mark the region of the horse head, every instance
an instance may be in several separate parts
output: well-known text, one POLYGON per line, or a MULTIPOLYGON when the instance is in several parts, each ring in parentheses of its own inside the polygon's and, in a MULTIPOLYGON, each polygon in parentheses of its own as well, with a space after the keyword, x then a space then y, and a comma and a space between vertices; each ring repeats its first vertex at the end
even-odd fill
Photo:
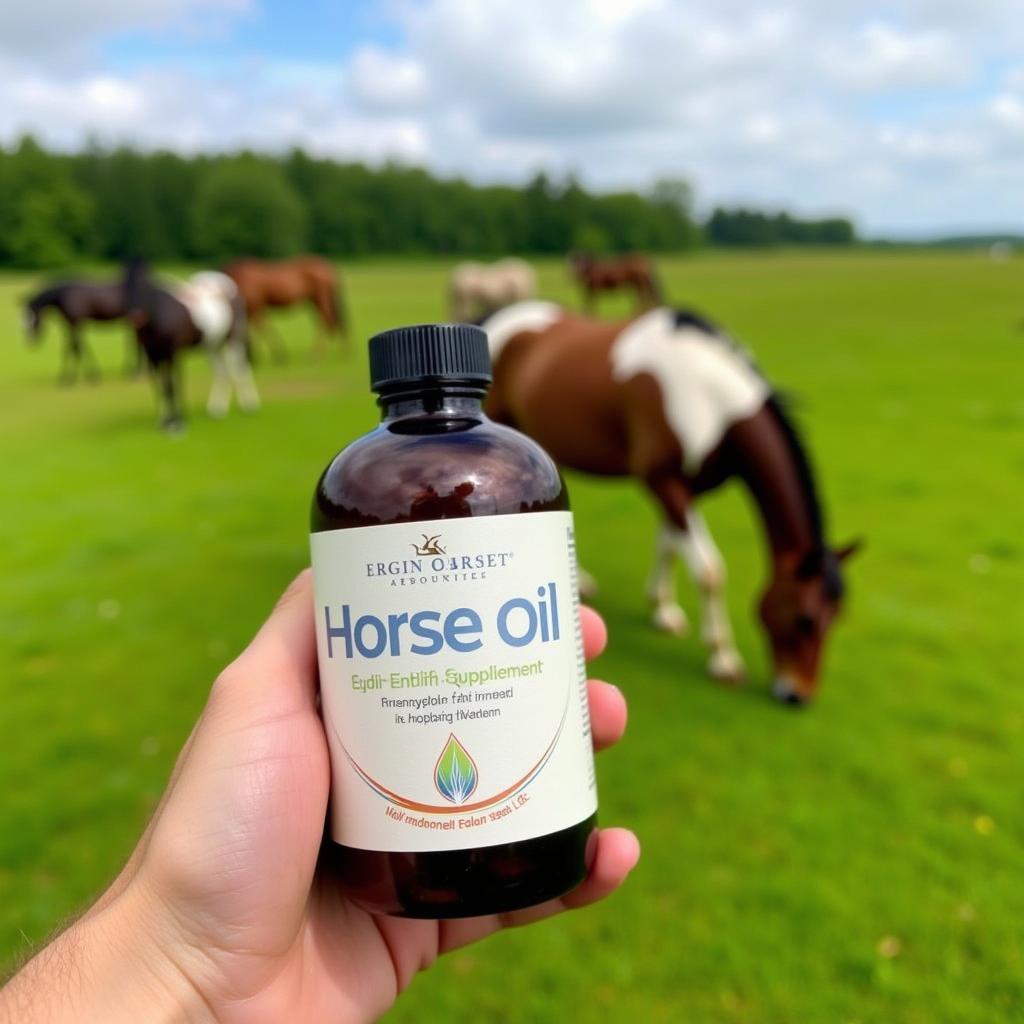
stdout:
POLYGON ((31 345, 39 344, 40 338, 41 315, 39 306, 33 298, 25 301, 23 308, 23 324, 27 343, 31 345))
POLYGON ((798 705, 806 703, 814 696, 818 683, 825 640, 832 623, 840 611, 844 593, 841 564, 861 546, 858 540, 837 549, 817 547, 798 557, 777 559, 772 579, 760 602, 760 617, 768 633, 774 664, 773 695, 780 701, 798 705))

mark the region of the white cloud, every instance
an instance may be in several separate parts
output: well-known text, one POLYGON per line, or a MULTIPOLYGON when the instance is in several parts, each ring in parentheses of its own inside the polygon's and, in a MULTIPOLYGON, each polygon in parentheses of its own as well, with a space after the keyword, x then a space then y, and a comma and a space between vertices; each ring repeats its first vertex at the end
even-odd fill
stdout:
POLYGON ((851 40, 833 44, 825 62, 844 83, 856 88, 880 92, 926 86, 956 84, 971 74, 974 55, 958 46, 955 36, 951 32, 933 29, 909 32, 887 21, 872 21, 861 28, 851 40))
POLYGON ((88 28, 81 4, 51 0, 48 15, 0 12, 0 39, 41 32, 31 60, 0 51, 0 90, 14 102, 0 104, 0 139, 29 128, 62 145, 74 145, 90 132, 113 139, 197 149, 249 145, 278 150, 298 142, 320 153, 376 160, 394 156, 487 180, 520 179, 539 167, 576 173, 597 187, 644 186, 659 175, 690 175, 703 202, 742 201, 858 212, 869 228, 1024 222, 1024 194, 994 185, 1024 176, 1024 66, 1010 66, 1024 43, 1018 0, 893 0, 884 7, 876 0, 783 0, 774 8, 733 0, 425 0, 396 7, 398 44, 364 44, 337 65, 275 60, 271 53, 200 74, 187 62, 119 73, 88 53, 70 64, 44 55, 79 39, 80 54, 110 32, 157 25, 186 36, 245 15, 250 0, 100 0, 91 6, 88 28), (994 87, 987 82, 1002 64, 1009 68, 994 87))
POLYGON ((427 70, 420 61, 406 56, 390 54, 376 46, 365 46, 356 53, 350 64, 348 72, 348 83, 352 97, 356 103, 368 109, 390 110, 394 109, 407 110, 422 108, 429 97, 427 70))
POLYGON ((251 11, 252 0, 37 0, 11 0, 0 5, 0 52, 22 59, 56 54, 61 55, 86 49, 109 33, 127 30, 156 30, 180 32, 192 37, 220 33, 235 18, 251 11))
POLYGON ((1024 101, 1020 97, 1009 94, 1000 94, 992 99, 988 109, 995 119, 1010 130, 1024 131, 1024 101))

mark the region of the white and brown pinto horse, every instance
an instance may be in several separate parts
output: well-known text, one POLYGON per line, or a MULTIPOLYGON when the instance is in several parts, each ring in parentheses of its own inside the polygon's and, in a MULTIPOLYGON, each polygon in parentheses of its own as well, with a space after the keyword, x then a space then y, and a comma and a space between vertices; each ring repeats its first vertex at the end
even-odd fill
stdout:
POLYGON ((138 341, 157 380, 164 406, 160 420, 165 429, 176 430, 182 426, 179 358, 187 349, 205 349, 211 361, 213 376, 207 407, 208 414, 219 419, 228 412, 233 393, 243 411, 255 411, 260 404, 247 349, 245 305, 233 280, 222 273, 211 271, 200 272, 183 282, 165 285, 156 284, 141 261, 135 261, 127 267, 124 286, 126 316, 135 327, 138 341))
POLYGON ((450 316, 456 323, 480 318, 508 305, 534 298, 537 291, 536 273, 529 264, 519 258, 506 258, 490 264, 471 262, 460 263, 453 270, 449 284, 450 316))
POLYGON ((709 672, 718 679, 739 680, 745 671, 733 638, 724 598, 725 564, 694 501, 702 494, 737 476, 747 485, 761 513, 771 552, 771 579, 760 603, 760 614, 774 653, 774 696, 796 704, 810 699, 817 685, 824 638, 839 609, 843 591, 840 564, 854 549, 828 547, 810 463, 780 400, 751 361, 729 337, 698 315, 661 307, 621 323, 603 323, 540 301, 509 306, 485 321, 495 373, 487 413, 535 437, 562 466, 597 475, 634 476, 645 484, 664 512, 649 589, 657 627, 680 635, 687 629, 687 617, 677 601, 672 570, 677 556, 686 561, 703 598, 703 637, 710 650, 709 672))

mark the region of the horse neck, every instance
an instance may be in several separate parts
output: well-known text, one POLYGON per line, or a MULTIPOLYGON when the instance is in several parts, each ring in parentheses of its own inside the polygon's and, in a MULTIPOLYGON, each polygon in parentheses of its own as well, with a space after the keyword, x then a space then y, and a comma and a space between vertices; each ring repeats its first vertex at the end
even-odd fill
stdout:
POLYGON ((58 287, 51 287, 41 292, 31 299, 28 304, 29 307, 32 311, 37 312, 50 306, 57 306, 63 289, 58 287))
POLYGON ((783 424, 780 412, 769 403, 748 420, 736 425, 730 435, 733 450, 731 461, 735 473, 748 488, 759 510, 768 543, 775 563, 800 556, 822 543, 821 515, 809 465, 795 438, 783 424))

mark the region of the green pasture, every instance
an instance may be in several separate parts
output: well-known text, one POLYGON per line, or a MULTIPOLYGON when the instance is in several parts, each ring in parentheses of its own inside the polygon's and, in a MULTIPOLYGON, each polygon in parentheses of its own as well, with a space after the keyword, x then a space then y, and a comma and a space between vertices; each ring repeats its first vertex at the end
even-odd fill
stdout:
MULTIPOLYGON (((1024 545, 1021 492, 1024 471, 1024 265, 967 253, 700 255, 662 264, 672 300, 697 305, 749 343, 770 376, 791 395, 817 465, 834 541, 862 534, 867 547, 850 566, 849 604, 830 647, 826 677, 817 706, 798 713, 769 702, 762 639, 750 613, 764 574, 762 543, 747 497, 735 486, 705 502, 709 522, 729 565, 731 611, 753 681, 737 692, 708 682, 698 640, 667 638, 648 627, 643 592, 656 516, 636 485, 571 478, 583 562, 603 586, 595 603, 610 624, 611 645, 593 672, 621 684, 631 703, 627 738, 600 759, 601 820, 635 828, 645 851, 631 882, 604 906, 501 937, 452 956, 416 982, 391 1021, 587 1021, 887 1024, 1024 1020, 1024 545)), ((128 855, 217 671, 246 642, 290 577, 306 562, 308 497, 323 463, 374 418, 361 340, 381 327, 442 317, 445 263, 358 263, 345 271, 358 345, 351 358, 310 359, 311 323, 302 311, 279 316, 293 356, 283 368, 263 359, 257 371, 265 409, 213 423, 203 413, 209 370, 198 356, 188 366, 189 431, 180 438, 159 434, 148 384, 122 377, 124 329, 95 327, 88 334, 107 372, 100 385, 56 386, 58 339, 52 326, 38 351, 24 347, 16 303, 33 282, 27 276, 0 276, 0 702, 0 963, 11 964, 94 895, 128 855)), ((543 293, 574 301, 561 264, 540 265, 543 293)), ((684 603, 695 613, 693 585, 680 579, 684 603)))

